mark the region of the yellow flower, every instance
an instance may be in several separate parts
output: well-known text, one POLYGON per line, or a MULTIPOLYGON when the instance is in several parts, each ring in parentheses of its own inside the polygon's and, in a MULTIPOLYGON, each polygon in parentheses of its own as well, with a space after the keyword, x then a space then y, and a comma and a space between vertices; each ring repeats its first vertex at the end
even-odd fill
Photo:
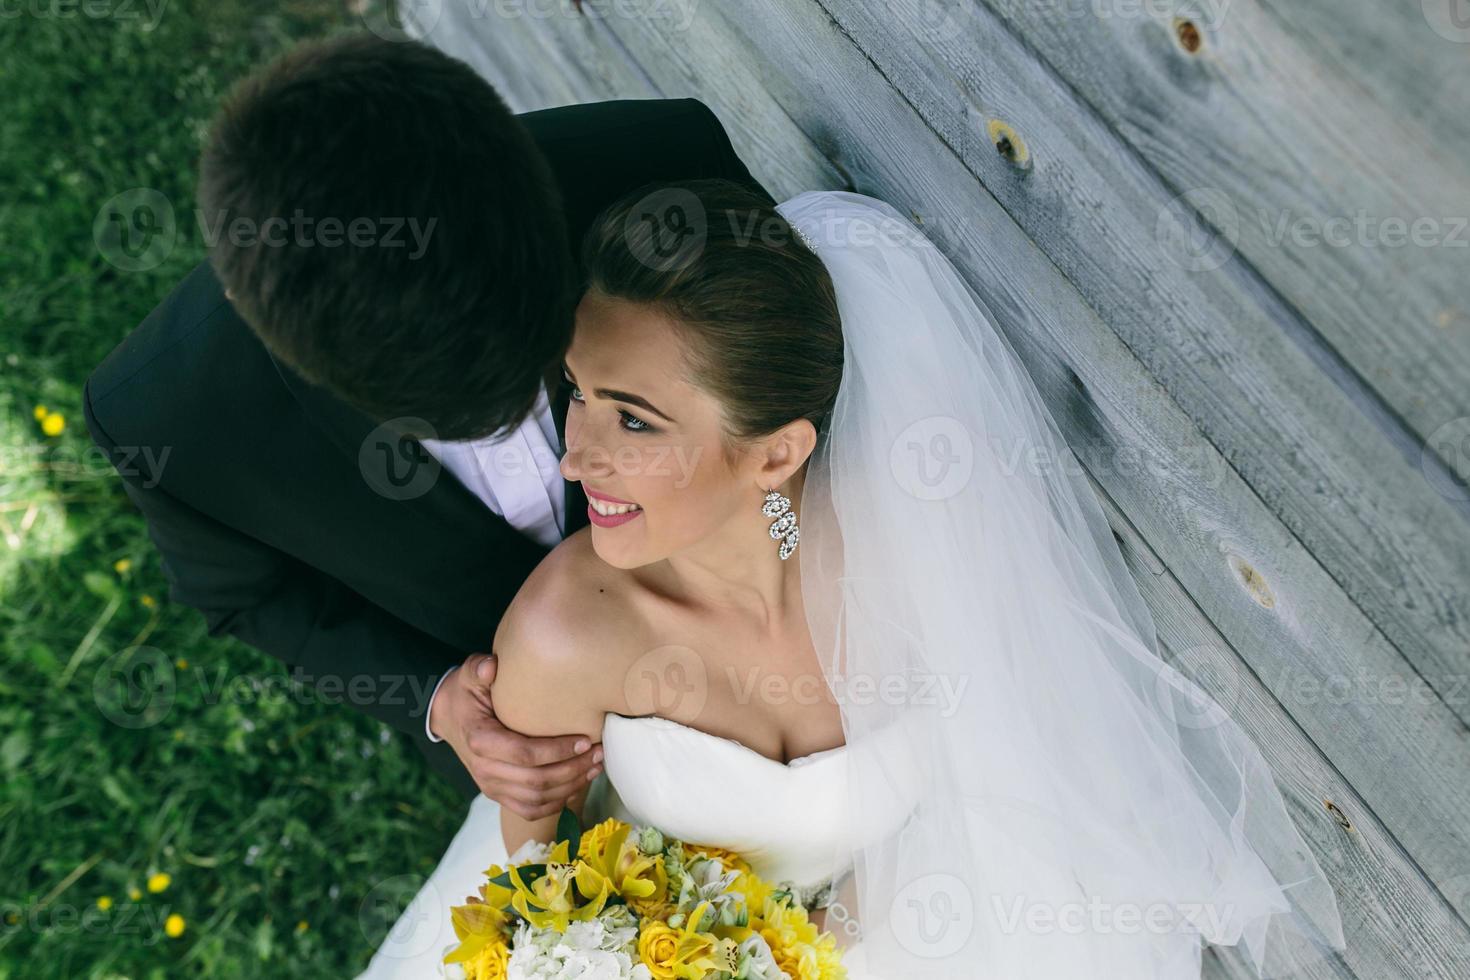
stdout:
POLYGON ((96 905, 98 909, 105 911, 109 910, 113 906, 113 901, 111 897, 106 895, 102 895, 96 901, 96 905))
POLYGON ((621 896, 641 912, 635 903, 642 902, 658 903, 667 893, 667 878, 662 855, 644 855, 630 835, 630 825, 622 824, 600 835, 586 851, 584 859, 578 863, 578 884, 584 895, 590 896, 605 888, 621 896))
POLYGON ((770 947, 777 966, 793 980, 842 980, 846 976, 834 935, 822 933, 810 922, 806 910, 798 904, 790 904, 768 896, 760 909, 759 922, 752 922, 770 947))
POLYGON ((733 973, 738 966, 737 943, 730 939, 699 931, 698 927, 710 908, 710 902, 701 902, 689 915, 683 927, 678 933, 677 945, 672 960, 673 975, 681 980, 702 980, 708 973, 720 971, 733 973))
POLYGON ((165 922, 164 929, 167 936, 171 938, 177 938, 184 933, 186 924, 184 918, 176 913, 168 916, 165 922))
POLYGON ((679 932, 662 922, 647 920, 642 923, 638 944, 640 961, 647 967, 655 980, 673 980, 677 975, 675 971, 675 958, 678 950, 679 932))
POLYGON ((46 406, 38 404, 33 408, 33 417, 38 422, 43 421, 49 413, 49 411, 46 406))
POLYGON ((166 873, 159 872, 152 875, 148 878, 146 885, 148 891, 155 894, 160 893, 167 889, 171 883, 171 877, 166 873))
POLYGON ((733 883, 731 890, 740 893, 745 897, 747 906, 753 917, 759 917, 761 911, 773 890, 772 886, 753 873, 747 872, 739 875, 733 883))
POLYGON ((115 572, 119 575, 125 575, 131 570, 131 560, 124 558, 116 561, 113 566, 115 572))
POLYGON ((131 901, 136 902, 142 898, 142 893, 137 887, 130 887, 128 894, 131 901))
POLYGON ((487 946, 473 959, 463 962, 465 980, 505 980, 508 972, 509 949, 503 942, 487 946))
POLYGON ((155 598, 148 594, 143 594, 138 601, 146 608, 151 610, 157 608, 157 602, 155 598))
POLYGON ((511 929, 509 917, 502 908, 471 898, 467 905, 451 907, 451 923, 461 944, 444 957, 444 963, 462 963, 468 977, 498 977, 493 970, 497 957, 502 961, 511 929))
POLYGON ((58 436, 64 431, 66 422, 64 416, 58 413, 48 413, 40 421, 42 430, 45 435, 52 437, 58 436))
POLYGON ((305 933, 309 928, 309 923, 305 920, 299 920, 295 930, 298 935, 305 933))
POLYGON ((532 880, 517 866, 507 870, 514 891, 509 902, 515 911, 538 928, 550 927, 563 933, 570 921, 590 921, 603 909, 611 892, 607 879, 584 872, 586 865, 580 861, 574 864, 568 862, 568 841, 560 841, 552 850, 545 863, 545 872, 532 880), (576 901, 577 892, 588 901, 580 906, 576 901))
POLYGON ((622 828, 626 831, 631 829, 629 825, 614 818, 607 818, 598 824, 584 831, 580 840, 577 857, 584 860, 588 858, 590 854, 599 853, 605 850, 608 839, 616 832, 622 828))

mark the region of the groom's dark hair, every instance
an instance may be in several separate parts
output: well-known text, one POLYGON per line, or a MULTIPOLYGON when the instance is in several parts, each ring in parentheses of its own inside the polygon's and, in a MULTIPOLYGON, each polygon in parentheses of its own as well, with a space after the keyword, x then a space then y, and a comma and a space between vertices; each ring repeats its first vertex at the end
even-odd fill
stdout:
POLYGON ((210 235, 209 260, 238 312, 277 358, 377 420, 423 418, 440 439, 475 439, 513 426, 532 409, 545 369, 557 362, 569 343, 575 305, 575 273, 558 186, 537 144, 492 87, 467 65, 423 44, 363 34, 304 43, 239 84, 218 115, 202 156, 198 196, 201 227, 210 235))

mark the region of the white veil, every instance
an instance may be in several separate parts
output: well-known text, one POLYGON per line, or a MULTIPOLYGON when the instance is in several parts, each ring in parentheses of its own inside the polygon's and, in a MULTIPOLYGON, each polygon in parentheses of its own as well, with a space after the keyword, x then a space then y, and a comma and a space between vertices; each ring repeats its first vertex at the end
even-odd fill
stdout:
POLYGON ((845 340, 845 371, 834 411, 809 465, 800 505, 800 570, 808 621, 826 677, 841 702, 855 800, 918 794, 904 828, 854 853, 849 892, 829 914, 828 929, 857 922, 867 963, 879 976, 905 978, 1195 978, 1200 970, 1200 940, 1241 947, 1258 975, 1279 978, 1344 946, 1334 893, 1291 820, 1259 750, 1215 702, 1157 656, 1153 621, 1128 571, 1095 496, 1023 367, 968 284, 907 219, 879 200, 847 192, 809 192, 777 208, 813 246, 834 280, 845 340))

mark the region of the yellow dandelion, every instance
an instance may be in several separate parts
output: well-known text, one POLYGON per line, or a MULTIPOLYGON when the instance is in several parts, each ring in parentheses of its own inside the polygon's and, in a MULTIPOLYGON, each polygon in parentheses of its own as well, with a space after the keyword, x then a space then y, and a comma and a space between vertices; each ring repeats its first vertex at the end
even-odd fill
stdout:
POLYGON ((131 560, 124 558, 115 562, 113 566, 115 572, 119 575, 125 575, 131 570, 131 560))
POLYGON ((113 905, 113 901, 111 897, 106 895, 102 895, 96 901, 96 905, 99 910, 106 911, 110 909, 113 905))
POLYGON ((164 928, 165 934, 171 938, 177 938, 182 935, 186 927, 185 919, 180 915, 175 913, 168 916, 165 921, 164 928))
POLYGON ((37 404, 33 410, 33 416, 36 421, 39 422, 43 421, 49 413, 49 409, 44 405, 37 404))
POLYGON ((309 923, 305 920, 300 920, 296 925, 295 930, 298 935, 304 933, 309 930, 309 923))
POLYGON ((148 891, 155 894, 160 893, 167 889, 171 883, 171 876, 166 873, 161 872, 151 875, 148 879, 146 885, 148 891))
POLYGON ((151 610, 157 608, 157 600, 152 596, 148 594, 143 594, 139 600, 140 604, 146 608, 151 610))
POLYGON ((41 427, 44 434, 51 437, 59 436, 64 431, 66 423, 64 416, 58 413, 48 413, 41 421, 41 427))
POLYGON ((137 887, 131 887, 128 893, 130 901, 137 902, 142 898, 142 893, 137 887))

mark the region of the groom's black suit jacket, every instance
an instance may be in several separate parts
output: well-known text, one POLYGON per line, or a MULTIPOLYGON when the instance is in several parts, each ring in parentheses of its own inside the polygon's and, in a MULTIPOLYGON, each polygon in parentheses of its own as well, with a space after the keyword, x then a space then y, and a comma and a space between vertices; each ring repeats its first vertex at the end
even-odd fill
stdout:
MULTIPOLYGON (((92 437, 109 454, 162 556, 172 599, 202 610, 212 634, 230 634, 281 659, 325 698, 346 701, 412 736, 434 766, 468 794, 475 786, 446 743, 430 743, 424 733, 424 711, 436 680, 471 652, 488 649, 502 613, 547 549, 514 529, 445 471, 422 491, 423 476, 399 488, 383 481, 390 466, 400 480, 413 473, 394 439, 373 437, 375 422, 303 380, 271 355, 233 310, 207 263, 199 265, 95 370, 84 389, 85 414, 92 437)), ((717 117, 696 99, 615 101, 541 110, 519 115, 548 159, 562 189, 574 249, 597 212, 622 194, 649 181, 701 177, 731 177, 764 193, 735 154, 717 117)), ((579 484, 565 484, 567 535, 586 523, 586 501, 579 484)), ((568 391, 556 369, 547 376, 559 434, 564 424, 568 391)))

